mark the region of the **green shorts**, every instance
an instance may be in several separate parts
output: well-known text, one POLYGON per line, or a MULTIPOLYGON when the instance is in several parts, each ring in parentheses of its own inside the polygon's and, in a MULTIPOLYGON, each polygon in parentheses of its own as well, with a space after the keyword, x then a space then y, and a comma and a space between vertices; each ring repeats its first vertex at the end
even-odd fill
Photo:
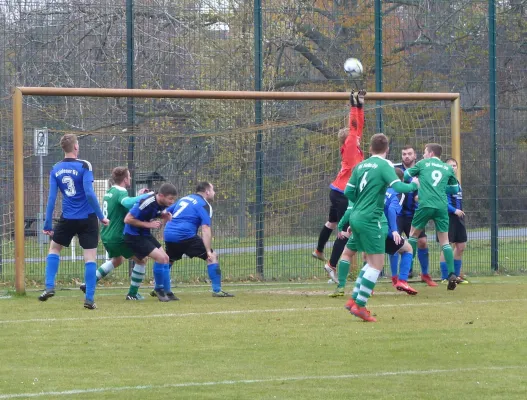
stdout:
POLYGON ((347 247, 351 250, 357 252, 364 252, 367 254, 385 254, 385 245, 386 231, 382 229, 382 224, 379 222, 358 220, 354 220, 350 220, 351 235, 347 243, 347 247))
POLYGON ((111 243, 103 242, 103 245, 107 252, 109 257, 111 258, 123 256, 126 259, 130 259, 133 255, 133 253, 127 245, 123 242, 119 242, 111 243))
POLYGON ((421 230, 425 228, 429 220, 433 220, 435 222, 436 232, 449 232, 449 220, 448 211, 446 207, 443 209, 432 208, 428 207, 418 208, 415 212, 412 222, 413 227, 421 230))

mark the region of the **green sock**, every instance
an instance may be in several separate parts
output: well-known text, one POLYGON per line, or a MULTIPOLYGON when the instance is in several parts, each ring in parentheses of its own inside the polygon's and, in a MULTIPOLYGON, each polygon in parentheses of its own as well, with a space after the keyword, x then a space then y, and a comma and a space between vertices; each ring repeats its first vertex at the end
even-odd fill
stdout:
POLYGON ((445 262, 447 263, 448 271, 449 275, 455 271, 454 266, 454 257, 453 250, 449 243, 447 244, 442 246, 443 256, 444 254, 445 262))
POLYGON ((98 281, 108 275, 114 268, 114 266, 111 260, 108 260, 99 267, 96 272, 97 281, 98 281))
POLYGON ((338 264, 338 279, 339 283, 338 284, 338 288, 345 288, 348 274, 349 274, 350 266, 350 262, 346 260, 341 259, 338 264))
POLYGON ((378 278, 381 272, 373 267, 367 266, 367 268, 363 275, 357 297, 355 300, 357 305, 361 307, 365 307, 370 296, 376 284, 378 278))
POLYGON ((132 296, 136 296, 138 292, 140 286, 143 281, 145 274, 145 269, 146 271, 145 265, 143 265, 135 264, 131 275, 131 284, 129 290, 128 295, 132 296))
POLYGON ((352 297, 355 301, 356 300, 359 292, 362 279, 367 268, 369 267, 367 263, 366 263, 362 269, 361 269, 355 282, 355 285, 352 293, 352 297))

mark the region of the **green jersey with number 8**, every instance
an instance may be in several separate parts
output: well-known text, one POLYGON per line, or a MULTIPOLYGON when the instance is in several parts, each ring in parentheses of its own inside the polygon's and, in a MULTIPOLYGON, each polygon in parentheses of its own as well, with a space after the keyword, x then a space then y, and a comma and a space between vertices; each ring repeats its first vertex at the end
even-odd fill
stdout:
POLYGON ((412 177, 418 177, 420 186, 419 185, 418 196, 419 208, 426 208, 447 209, 448 204, 447 197, 447 186, 457 186, 458 182, 454 172, 451 166, 443 162, 438 157, 432 157, 420 161, 410 168, 405 171, 405 175, 407 174, 412 177))
POLYGON ((125 188, 118 186, 113 186, 105 193, 102 204, 102 210, 104 217, 110 219, 110 224, 107 226, 103 226, 101 230, 101 238, 102 242, 111 243, 118 243, 123 241, 124 219, 129 210, 122 203, 123 200, 128 197, 128 192, 125 188))

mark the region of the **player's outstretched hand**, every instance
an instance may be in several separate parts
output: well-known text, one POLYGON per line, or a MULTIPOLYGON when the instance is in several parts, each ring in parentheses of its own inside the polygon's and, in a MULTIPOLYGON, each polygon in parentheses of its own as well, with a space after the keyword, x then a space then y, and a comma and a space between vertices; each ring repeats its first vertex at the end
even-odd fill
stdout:
POLYGON ((393 239, 396 245, 398 245, 400 244, 402 239, 400 235, 397 231, 393 231, 392 234, 393 239))
POLYGON ((456 209, 454 213, 454 214, 460 218, 464 218, 465 214, 464 211, 460 210, 461 209, 456 209))
POLYGON ((411 182, 415 183, 419 188, 420 186, 419 179, 417 177, 413 177, 411 181, 411 182))
POLYGON ((53 235, 53 231, 51 230, 43 230, 43 232, 44 234, 52 237, 53 235))
POLYGON ((172 217, 172 214, 168 212, 164 211, 161 213, 161 217, 163 221, 167 222, 171 221, 172 217))
POLYGON ((149 188, 142 188, 144 189, 140 189, 138 192, 138 196, 139 195, 145 194, 151 191, 149 188))
POLYGON ((348 239, 350 235, 347 231, 339 231, 337 234, 337 238, 340 239, 346 239, 344 238, 348 239))
POLYGON ((357 106, 357 100, 356 96, 355 91, 353 88, 350 94, 350 103, 352 107, 357 106))
POLYGON ((160 220, 154 220, 146 223, 148 224, 147 228, 150 229, 159 229, 161 227, 162 223, 160 220))
POLYGON ((367 92, 366 91, 365 89, 360 89, 357 95, 357 101, 359 105, 363 105, 365 100, 365 96, 367 92))
POLYGON ((110 222, 110 220, 106 218, 105 217, 102 221, 101 219, 101 223, 105 226, 108 226, 110 222))

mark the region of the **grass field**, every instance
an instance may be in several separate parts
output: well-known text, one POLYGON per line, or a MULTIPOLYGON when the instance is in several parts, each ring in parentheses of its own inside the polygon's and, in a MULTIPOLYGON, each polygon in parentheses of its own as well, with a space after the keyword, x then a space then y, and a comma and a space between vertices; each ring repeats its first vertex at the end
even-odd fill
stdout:
POLYGON ((350 399, 524 399, 527 392, 527 321, 525 310, 527 303, 527 277, 488 277, 478 279, 449 293, 444 286, 429 288, 416 283, 419 295, 412 297, 396 292, 384 281, 378 285, 369 306, 380 322, 365 324, 349 314, 343 307, 345 300, 326 297, 335 286, 317 283, 232 285, 224 287, 237 295, 230 299, 212 298, 208 286, 182 286, 174 289, 181 302, 161 303, 149 297, 141 302, 124 301, 125 290, 98 290, 97 295, 98 310, 89 311, 82 308, 82 293, 77 290, 63 290, 44 304, 37 301, 38 291, 28 292, 27 296, 0 299, 0 337, 2 360, 0 364, 0 399, 36 398, 51 399, 187 399, 350 399))

